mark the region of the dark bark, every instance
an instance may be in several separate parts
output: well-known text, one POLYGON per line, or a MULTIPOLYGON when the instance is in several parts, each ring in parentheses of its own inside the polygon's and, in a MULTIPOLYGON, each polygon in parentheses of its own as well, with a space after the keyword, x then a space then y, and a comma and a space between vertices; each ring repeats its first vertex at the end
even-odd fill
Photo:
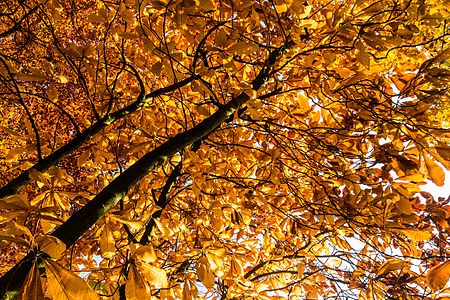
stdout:
POLYGON ((46 157, 40 160, 30 168, 1 188, 0 189, 0 198, 18 193, 20 189, 26 185, 31 181, 30 176, 30 171, 35 170, 40 172, 44 172, 49 168, 55 165, 87 141, 94 135, 99 132, 107 126, 115 121, 120 119, 136 111, 151 99, 156 97, 176 90, 183 86, 184 86, 195 80, 196 76, 192 75, 167 87, 161 88, 146 95, 141 94, 133 103, 106 116, 86 130, 78 135, 72 140, 46 157))
MULTIPOLYGON (((64 242, 68 248, 87 230, 93 225, 113 207, 117 204, 120 199, 127 193, 130 188, 136 184, 150 172, 163 163, 172 155, 182 150, 187 146, 199 141, 213 132, 231 116, 238 109, 251 98, 250 96, 243 92, 221 107, 213 114, 192 128, 171 138, 153 150, 146 154, 116 178, 96 196, 82 208, 74 213, 70 218, 54 231, 52 235, 64 242)), ((0 297, 11 299, 19 292, 23 282, 31 266, 29 255, 23 259, 19 263, 0 278, 0 297)), ((294 44, 290 42, 285 45, 270 52, 269 56, 261 70, 252 83, 253 90, 257 90, 264 84, 271 73, 272 68, 278 59, 283 53, 286 48, 290 47, 294 44)))
POLYGON ((7 37, 7 36, 12 34, 19 30, 21 27, 22 22, 28 18, 31 15, 38 9, 38 6, 35 6, 27 12, 26 12, 22 18, 14 23, 14 25, 7 30, 1 33, 0 34, 0 39, 3 38, 7 37))

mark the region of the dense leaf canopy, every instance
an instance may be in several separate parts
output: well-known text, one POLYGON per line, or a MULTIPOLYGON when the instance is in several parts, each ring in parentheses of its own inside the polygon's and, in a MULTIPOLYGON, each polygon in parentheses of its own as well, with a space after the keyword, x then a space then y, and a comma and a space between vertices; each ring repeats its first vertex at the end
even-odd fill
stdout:
POLYGON ((284 299, 450 299, 446 285, 450 275, 450 199, 439 198, 421 187, 427 182, 443 187, 446 169, 450 169, 450 106, 448 81, 450 77, 450 1, 442 0, 8 0, 0 3, 0 235, 0 292, 3 297, 29 299, 284 299))

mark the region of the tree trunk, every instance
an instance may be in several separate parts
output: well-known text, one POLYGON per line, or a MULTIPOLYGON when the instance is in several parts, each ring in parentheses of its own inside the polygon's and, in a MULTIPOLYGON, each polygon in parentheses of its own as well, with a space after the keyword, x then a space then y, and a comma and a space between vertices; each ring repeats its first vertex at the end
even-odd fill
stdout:
MULTIPOLYGON (((70 218, 54 231, 52 235, 64 242, 68 248, 88 229, 118 203, 121 198, 136 184, 150 172, 163 163, 170 157, 177 152, 209 135, 230 117, 240 107, 249 100, 250 96, 242 92, 207 118, 192 128, 173 137, 145 155, 116 178, 96 196, 82 208, 74 213, 70 218)), ((0 298, 5 299, 13 299, 19 292, 21 287, 32 264, 33 254, 29 254, 0 278, 0 298)), ((253 90, 257 90, 264 84, 271 74, 272 68, 286 49, 294 46, 293 42, 288 42, 283 46, 271 51, 261 70, 252 82, 253 90)))

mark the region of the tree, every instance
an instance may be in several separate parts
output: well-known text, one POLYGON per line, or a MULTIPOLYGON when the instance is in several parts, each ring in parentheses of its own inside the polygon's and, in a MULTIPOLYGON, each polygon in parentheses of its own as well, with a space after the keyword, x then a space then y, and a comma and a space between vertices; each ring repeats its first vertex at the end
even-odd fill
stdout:
POLYGON ((21 1, 10 0, 0 6, 0 91, 1 95, 0 192, 0 250, 2 254, 0 291, 3 298, 74 299, 86 298, 151 299, 281 299, 436 299, 444 296, 450 274, 448 242, 450 199, 437 198, 420 188, 427 180, 441 186, 445 183, 444 169, 450 169, 449 100, 449 1, 401 0, 294 1, 290 0, 248 1, 223 0, 21 1))

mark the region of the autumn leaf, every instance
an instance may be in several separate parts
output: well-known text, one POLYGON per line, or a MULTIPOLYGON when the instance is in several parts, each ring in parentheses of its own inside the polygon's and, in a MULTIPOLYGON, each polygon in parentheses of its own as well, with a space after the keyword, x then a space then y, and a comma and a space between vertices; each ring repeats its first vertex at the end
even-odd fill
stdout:
POLYGON ((436 266, 430 269, 427 274, 427 282, 429 287, 434 291, 440 290, 441 289, 448 283, 450 276, 450 261, 448 261, 444 263, 436 266))
POLYGON ((412 228, 393 228, 391 229, 404 235, 410 239, 414 241, 425 241, 429 240, 432 236, 432 233, 428 231, 412 228))
POLYGON ((197 272, 197 275, 199 279, 205 286, 205 287, 210 288, 214 285, 214 276, 211 270, 210 265, 207 258, 203 257, 198 260, 196 268, 197 272))
POLYGON ((147 263, 151 263, 156 261, 157 260, 157 256, 154 248, 152 245, 148 245, 146 246, 142 246, 137 249, 136 248, 135 255, 139 260, 144 262, 147 263))
POLYGON ((52 257, 53 258, 57 259, 61 258, 62 255, 66 249, 66 246, 62 241, 55 237, 48 235, 41 235, 36 238, 36 242, 38 243, 39 247, 40 250, 46 253, 52 257))
POLYGON ((232 257, 231 262, 230 270, 229 275, 234 278, 234 277, 238 277, 243 275, 243 269, 240 262, 234 257, 232 257))
POLYGON ((166 272, 164 270, 144 262, 139 262, 138 267, 139 269, 147 280, 151 285, 157 287, 161 287, 163 288, 168 286, 168 281, 166 272))
POLYGON ((51 260, 45 260, 44 262, 46 273, 48 286, 47 291, 51 298, 61 300, 65 299, 69 300, 82 299, 99 299, 98 295, 87 285, 85 281, 76 275, 69 271, 64 269, 60 265, 55 262, 51 260))
POLYGON ((44 299, 44 294, 40 277, 40 274, 37 261, 34 261, 21 290, 20 296, 22 300, 37 300, 44 299))
POLYGON ((0 298, 29 294, 36 298, 83 298, 93 288, 105 297, 180 299, 265 299, 278 298, 337 299, 343 295, 353 299, 408 299, 425 290, 429 299, 442 297, 436 289, 447 277, 430 268, 449 246, 450 206, 447 196, 425 184, 429 181, 441 187, 447 185, 444 168, 449 170, 450 60, 448 40, 449 1, 365 0, 327 1, 311 0, 233 1, 207 0, 147 1, 32 1, 10 0, 1 6, 0 27, 0 298), (58 258, 58 262, 44 261, 43 297, 38 287, 39 275, 33 264, 37 256, 58 258), (430 288, 417 271, 440 279, 430 288))
POLYGON ((125 286, 125 291, 126 299, 135 300, 139 300, 147 298, 150 294, 150 289, 145 281, 143 276, 141 274, 133 264, 131 264, 128 273, 127 280, 125 286))
POLYGON ((105 258, 110 258, 114 256, 116 251, 115 246, 115 240, 112 232, 109 228, 107 224, 106 223, 101 234, 100 238, 101 256, 105 258))
POLYGON ((380 276, 384 275, 392 271, 396 270, 401 269, 405 262, 399 259, 389 259, 380 266, 376 274, 377 277, 380 276))
POLYGON ((445 174, 441 167, 439 166, 431 159, 426 155, 423 156, 426 168, 431 179, 435 184, 439 186, 443 186, 445 182, 445 174))

